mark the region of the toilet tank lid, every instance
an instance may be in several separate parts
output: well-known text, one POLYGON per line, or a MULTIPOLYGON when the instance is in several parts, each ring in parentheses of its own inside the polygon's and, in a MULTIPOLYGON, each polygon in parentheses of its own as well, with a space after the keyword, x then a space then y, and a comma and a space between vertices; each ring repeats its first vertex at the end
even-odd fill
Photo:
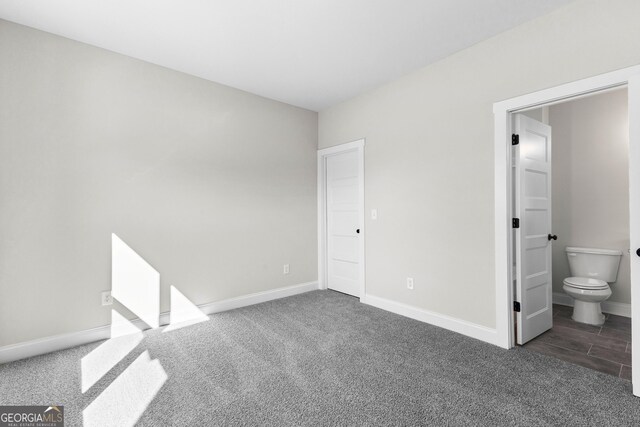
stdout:
POLYGON ((605 249, 595 248, 573 247, 566 247, 565 251, 568 253, 570 252, 579 253, 595 254, 604 255, 621 256, 623 252, 619 250, 605 249))

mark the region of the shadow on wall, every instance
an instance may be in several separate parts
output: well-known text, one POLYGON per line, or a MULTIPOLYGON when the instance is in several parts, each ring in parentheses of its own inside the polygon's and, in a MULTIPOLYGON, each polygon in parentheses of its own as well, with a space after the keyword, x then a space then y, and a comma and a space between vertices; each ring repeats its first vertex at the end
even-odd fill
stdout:
MULTIPOLYGON (((116 235, 112 233, 112 297, 138 317, 139 321, 130 321, 115 308, 111 312, 110 338, 81 359, 81 390, 83 394, 89 390, 121 361, 141 344, 145 338, 143 329, 160 327, 160 274, 128 245, 116 235)), ((139 419, 165 383, 168 377, 159 360, 153 359, 148 350, 143 350, 136 359, 83 410, 83 420, 85 426, 105 425, 105 413, 109 414, 108 423, 112 425, 134 425, 139 419)), ((171 305, 169 325, 161 332, 167 332, 208 320, 208 316, 203 313, 176 288, 171 286, 171 305)))

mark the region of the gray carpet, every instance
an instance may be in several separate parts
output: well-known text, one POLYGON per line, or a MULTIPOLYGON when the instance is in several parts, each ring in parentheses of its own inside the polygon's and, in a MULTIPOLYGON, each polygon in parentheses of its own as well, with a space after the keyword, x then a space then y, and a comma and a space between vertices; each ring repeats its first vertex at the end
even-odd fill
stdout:
POLYGON ((86 392, 82 394, 80 360, 99 346, 100 342, 0 366, 0 403, 5 404, 64 404, 67 425, 82 425, 85 407, 104 416, 92 419, 93 424, 118 425, 128 422, 117 414, 123 407, 108 403, 100 394, 113 396, 132 402, 153 391, 140 417, 132 416, 141 425, 453 425, 574 425, 637 426, 640 421, 640 399, 632 396, 630 382, 518 348, 507 351, 455 333, 360 304, 357 299, 330 291, 318 291, 210 316, 211 320, 171 332, 147 331, 141 343, 86 392), (167 376, 157 392, 142 383, 154 373, 130 377, 127 390, 109 390, 113 382, 138 363, 145 351, 167 376))

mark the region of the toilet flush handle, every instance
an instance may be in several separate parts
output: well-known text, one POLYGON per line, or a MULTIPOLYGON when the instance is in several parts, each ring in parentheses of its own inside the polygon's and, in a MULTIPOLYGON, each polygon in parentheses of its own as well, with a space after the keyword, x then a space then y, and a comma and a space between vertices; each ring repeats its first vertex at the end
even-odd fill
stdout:
MULTIPOLYGON (((554 235, 548 234, 548 238, 549 242, 551 240, 557 240, 557 235, 554 235)), ((639 250, 640 252, 640 249, 639 250)))

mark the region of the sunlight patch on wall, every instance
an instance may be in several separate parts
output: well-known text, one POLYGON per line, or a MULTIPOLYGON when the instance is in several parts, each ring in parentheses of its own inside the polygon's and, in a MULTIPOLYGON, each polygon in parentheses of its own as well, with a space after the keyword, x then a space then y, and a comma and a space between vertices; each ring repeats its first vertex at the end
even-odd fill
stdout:
POLYGON ((175 287, 171 285, 170 292, 171 302, 170 321, 170 325, 165 328, 162 332, 166 332, 184 327, 209 320, 209 317, 206 315, 194 304, 175 287))
POLYGON ((112 233, 112 296, 134 313, 150 327, 155 328, 159 326, 160 294, 160 274, 140 256, 116 235, 112 233))
POLYGON ((101 344, 88 354, 81 359, 81 379, 82 393, 86 392, 108 372, 112 369, 134 349, 143 339, 143 333, 134 325, 116 311, 112 309, 112 338, 101 344), (114 335, 114 329, 116 329, 116 334, 114 335))
POLYGON ((151 360, 150 353, 146 350, 121 374, 90 404, 83 411, 84 426, 134 426, 167 380, 168 376, 158 360, 151 360))

